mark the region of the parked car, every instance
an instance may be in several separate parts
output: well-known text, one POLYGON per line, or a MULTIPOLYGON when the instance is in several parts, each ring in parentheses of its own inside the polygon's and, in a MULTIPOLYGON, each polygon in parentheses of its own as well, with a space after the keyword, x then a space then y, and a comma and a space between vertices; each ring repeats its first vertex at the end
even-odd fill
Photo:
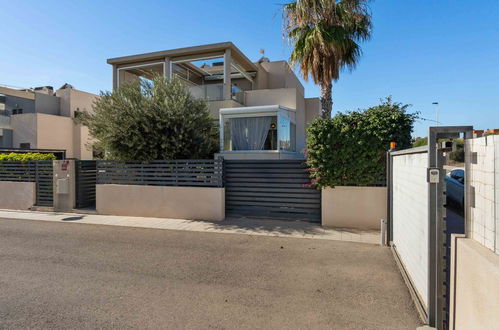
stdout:
POLYGON ((446 186, 446 193, 448 200, 458 206, 462 209, 464 208, 464 185, 465 173, 464 169, 460 168, 455 168, 449 172, 445 178, 446 186))

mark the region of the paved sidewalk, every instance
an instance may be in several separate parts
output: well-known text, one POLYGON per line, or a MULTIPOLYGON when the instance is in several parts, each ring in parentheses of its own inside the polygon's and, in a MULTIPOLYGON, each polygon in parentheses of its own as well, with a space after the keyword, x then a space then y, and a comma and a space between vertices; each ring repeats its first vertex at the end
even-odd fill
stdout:
POLYGON ((375 244, 380 244, 380 236, 379 231, 363 231, 351 229, 338 229, 324 228, 317 224, 300 221, 288 221, 241 218, 230 218, 224 221, 208 221, 176 219, 136 217, 115 216, 91 214, 68 213, 33 211, 21 211, 0 209, 0 218, 9 219, 36 220, 42 221, 63 222, 144 228, 223 233, 269 236, 302 238, 348 241, 375 244))

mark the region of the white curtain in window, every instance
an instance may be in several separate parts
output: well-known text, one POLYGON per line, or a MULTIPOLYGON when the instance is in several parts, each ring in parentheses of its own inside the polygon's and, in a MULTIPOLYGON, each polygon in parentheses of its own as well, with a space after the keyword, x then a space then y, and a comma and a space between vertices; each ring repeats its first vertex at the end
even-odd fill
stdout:
POLYGON ((234 150, 263 150, 266 138, 268 134, 272 119, 272 117, 257 117, 235 118, 229 119, 232 144, 234 150))

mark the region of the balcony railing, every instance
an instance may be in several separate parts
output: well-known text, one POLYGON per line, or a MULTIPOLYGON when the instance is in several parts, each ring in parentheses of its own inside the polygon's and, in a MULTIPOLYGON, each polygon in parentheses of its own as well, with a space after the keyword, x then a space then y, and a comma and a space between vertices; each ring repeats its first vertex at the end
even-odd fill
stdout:
MULTIPOLYGON (((207 101, 219 101, 223 100, 223 84, 210 84, 206 85, 189 86, 189 90, 194 97, 199 99, 203 99, 207 101)), ((240 89, 234 84, 231 89, 232 93, 231 98, 235 101, 241 104, 244 104, 244 91, 240 89)))
POLYGON ((223 84, 211 84, 207 85, 190 86, 189 89, 194 97, 199 99, 203 99, 207 101, 216 101, 223 100, 223 84))

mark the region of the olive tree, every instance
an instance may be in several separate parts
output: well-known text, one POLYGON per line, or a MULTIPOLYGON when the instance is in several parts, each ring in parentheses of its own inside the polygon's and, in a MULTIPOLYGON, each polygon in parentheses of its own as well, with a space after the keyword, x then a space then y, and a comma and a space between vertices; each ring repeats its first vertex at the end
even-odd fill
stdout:
POLYGON ((194 98, 184 84, 175 78, 170 79, 160 76, 156 76, 151 80, 137 80, 125 83, 112 92, 102 92, 100 97, 94 102, 94 113, 82 113, 77 120, 89 127, 90 135, 97 140, 96 147, 105 153, 107 159, 148 161, 160 159, 164 160, 210 158, 218 147, 216 127, 210 115, 205 102, 194 98))

